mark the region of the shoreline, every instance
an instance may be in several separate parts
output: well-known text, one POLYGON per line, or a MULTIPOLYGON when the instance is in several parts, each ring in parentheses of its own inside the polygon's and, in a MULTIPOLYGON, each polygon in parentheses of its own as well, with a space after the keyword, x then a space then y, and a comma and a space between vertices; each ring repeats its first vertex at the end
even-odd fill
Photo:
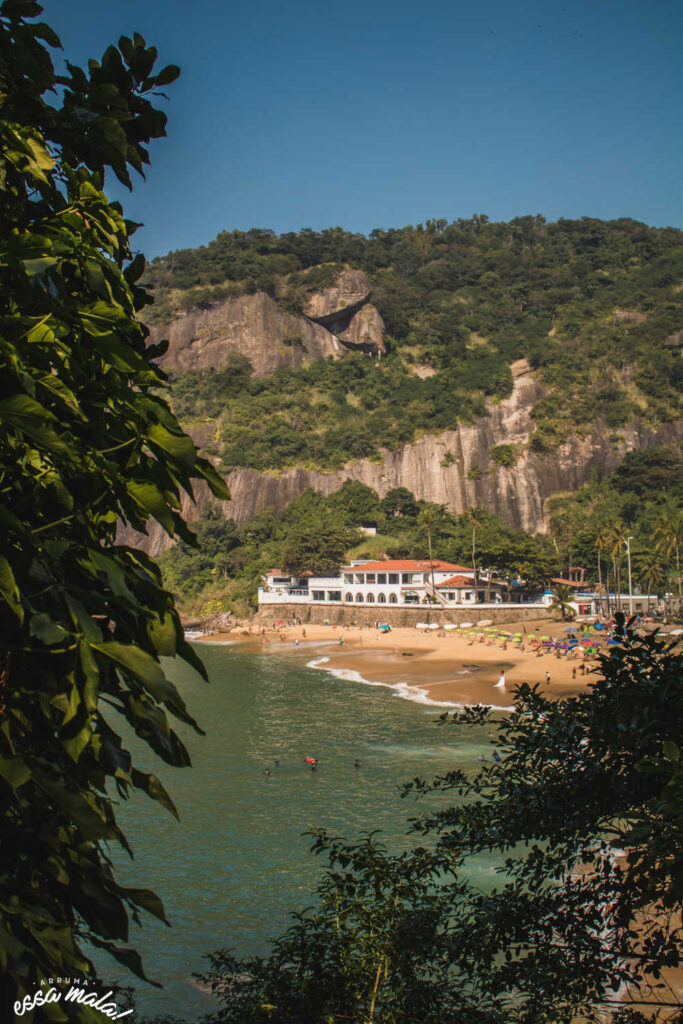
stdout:
POLYGON ((565 654, 558 658, 554 649, 542 647, 540 656, 528 637, 546 636, 558 641, 567 641, 569 624, 548 619, 532 623, 507 624, 504 631, 522 635, 522 645, 504 641, 483 630, 463 631, 425 631, 412 627, 397 627, 385 635, 370 627, 345 627, 318 625, 289 625, 267 628, 253 625, 249 628, 197 638, 196 642, 211 644, 250 645, 262 653, 276 654, 301 661, 306 667, 330 673, 337 678, 392 689, 397 696, 425 705, 447 707, 484 704, 503 710, 512 708, 514 687, 520 683, 539 684, 544 695, 556 699, 572 696, 583 691, 594 675, 593 669, 599 664, 594 657, 586 658, 583 651, 570 658, 565 654), (505 671, 505 688, 496 685, 501 671, 505 671))

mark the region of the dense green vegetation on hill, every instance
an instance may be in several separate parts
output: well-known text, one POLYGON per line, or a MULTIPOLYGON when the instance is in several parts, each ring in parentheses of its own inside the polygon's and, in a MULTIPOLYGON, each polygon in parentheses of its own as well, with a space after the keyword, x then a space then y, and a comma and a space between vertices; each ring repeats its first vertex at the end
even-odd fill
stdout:
POLYGON ((683 281, 683 233, 675 229, 654 229, 628 219, 607 222, 591 219, 546 223, 542 217, 522 217, 503 224, 478 217, 450 224, 440 220, 394 230, 375 230, 367 237, 335 229, 277 235, 267 230, 222 232, 208 246, 171 253, 149 265, 145 281, 155 292, 154 322, 163 323, 183 309, 250 292, 266 291, 288 310, 300 311, 310 290, 329 286, 342 266, 365 270, 373 286, 372 298, 386 322, 389 357, 380 362, 350 353, 336 364, 319 364, 246 384, 243 365, 238 388, 227 373, 208 371, 175 379, 177 409, 188 422, 217 417, 214 447, 225 469, 241 464, 263 468, 305 463, 327 467, 375 452, 380 444, 393 448, 428 430, 443 430, 482 412, 485 398, 503 397, 511 391, 510 362, 526 357, 551 393, 533 411, 538 424, 530 442, 535 450, 547 451, 601 419, 616 433, 636 416, 654 424, 679 417, 683 369, 679 352, 663 342, 683 326, 679 297, 683 281), (432 375, 423 379, 414 372, 422 366, 432 375))
POLYGON ((443 507, 416 500, 406 488, 393 489, 381 500, 373 489, 350 480, 328 498, 309 489, 278 515, 266 509, 240 529, 214 505, 206 507, 197 525, 198 549, 181 542, 158 559, 167 585, 177 594, 186 610, 207 613, 229 609, 241 614, 256 606, 256 593, 262 574, 273 567, 291 571, 335 572, 346 558, 428 557, 428 539, 419 515, 426 507, 436 511, 431 529, 434 557, 471 566, 474 528, 477 566, 492 570, 503 579, 521 578, 540 583, 571 565, 583 566, 591 583, 605 582, 612 589, 628 590, 626 538, 631 537, 633 585, 655 596, 670 591, 677 597, 680 587, 680 555, 683 548, 683 456, 679 447, 629 453, 613 477, 593 480, 573 495, 552 500, 550 536, 533 536, 506 527, 497 516, 475 508, 462 515, 450 515, 443 507), (356 529, 364 520, 377 523, 378 537, 363 537, 356 529))

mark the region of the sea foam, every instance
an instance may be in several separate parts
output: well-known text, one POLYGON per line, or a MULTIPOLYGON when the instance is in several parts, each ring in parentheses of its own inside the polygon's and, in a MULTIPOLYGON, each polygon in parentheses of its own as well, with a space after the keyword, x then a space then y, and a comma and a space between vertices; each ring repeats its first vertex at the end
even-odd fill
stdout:
MULTIPOLYGON (((329 657, 322 657, 307 662, 307 667, 323 671, 338 679, 358 683, 369 686, 386 688, 393 691, 394 696, 419 704, 436 707, 453 708, 463 708, 470 705, 465 702, 442 701, 431 698, 426 689, 403 682, 392 683, 375 681, 367 679, 356 670, 341 668, 337 669, 329 667, 329 657)), ((495 710, 510 711, 512 708, 493 705, 487 705, 495 710)))

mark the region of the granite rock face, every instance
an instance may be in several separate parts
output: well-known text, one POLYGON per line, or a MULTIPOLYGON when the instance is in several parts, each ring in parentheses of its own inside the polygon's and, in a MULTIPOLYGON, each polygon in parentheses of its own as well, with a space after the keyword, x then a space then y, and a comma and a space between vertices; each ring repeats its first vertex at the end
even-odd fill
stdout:
MULTIPOLYGON (((617 448, 609 441, 610 430, 598 423, 586 437, 573 438, 550 454, 536 454, 528 448, 528 440, 536 427, 530 411, 545 392, 522 365, 511 397, 490 406, 488 415, 438 435, 426 435, 397 452, 384 451, 381 464, 366 459, 350 462, 341 470, 328 473, 296 467, 273 474, 246 468, 233 471, 226 478, 233 499, 221 504, 226 515, 243 524, 266 506, 279 511, 309 487, 329 495, 348 479, 362 481, 383 496, 393 487, 405 487, 422 499, 446 505, 452 511, 458 513, 475 504, 498 514, 506 524, 532 532, 547 530, 546 500, 554 494, 571 491, 588 481, 593 466, 605 473, 614 472, 627 450, 671 443, 683 437, 683 422, 666 424, 656 431, 636 422, 620 431, 624 439, 617 448), (496 465, 490 458, 491 449, 500 444, 515 444, 521 454, 516 464, 509 468, 496 465)), ((170 540, 156 523, 147 538, 124 531, 124 542, 138 544, 155 556, 170 545, 170 540)), ((204 484, 197 487, 197 505, 185 501, 184 512, 189 521, 195 520, 206 502, 213 500, 204 484)))
POLYGON ((328 330, 304 317, 298 317, 282 310, 269 295, 261 292, 217 303, 205 310, 195 309, 176 319, 169 325, 152 328, 150 335, 151 344, 168 337, 169 351, 158 361, 163 368, 179 371, 221 369, 234 353, 248 358, 256 375, 271 374, 282 368, 292 369, 316 359, 341 355, 343 347, 328 330))
POLYGON ((356 312, 368 301, 371 290, 370 282, 364 272, 359 270, 345 270, 340 273, 332 287, 312 293, 304 309, 305 316, 324 326, 333 333, 338 333, 356 312))
POLYGON ((378 311, 368 303, 370 284, 363 271, 342 271, 331 288, 311 293, 304 315, 298 316, 285 311, 267 294, 262 292, 217 302, 204 309, 193 309, 168 324, 151 328, 150 343, 154 344, 165 337, 169 342, 168 352, 158 361, 163 368, 180 372, 223 368, 234 354, 249 358, 255 376, 268 375, 282 369, 293 369, 317 359, 342 355, 346 347, 379 356, 386 351, 383 340, 384 324, 378 311))
POLYGON ((372 304, 366 304, 353 315, 347 328, 338 335, 338 339, 348 348, 358 350, 373 355, 380 356, 386 352, 383 338, 384 334, 384 322, 378 310, 372 304))

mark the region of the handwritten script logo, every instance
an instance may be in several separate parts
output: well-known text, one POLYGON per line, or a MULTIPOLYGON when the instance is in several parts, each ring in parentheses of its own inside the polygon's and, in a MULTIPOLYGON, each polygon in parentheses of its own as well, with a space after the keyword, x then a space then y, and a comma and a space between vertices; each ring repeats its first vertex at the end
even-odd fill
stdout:
POLYGON ((98 1011, 106 1017, 113 1020, 117 1020, 133 1013, 133 1008, 120 1012, 115 1002, 109 1001, 114 992, 111 990, 100 996, 95 990, 88 991, 86 987, 88 983, 85 979, 81 980, 75 979, 73 983, 71 979, 51 978, 41 981, 41 987, 33 993, 25 995, 22 1000, 14 1002, 14 1012, 17 1017, 21 1017, 25 1014, 31 1012, 37 1007, 62 1002, 66 1003, 86 1005, 98 1011), (55 987, 55 983, 69 985, 68 989, 61 990, 55 987))

